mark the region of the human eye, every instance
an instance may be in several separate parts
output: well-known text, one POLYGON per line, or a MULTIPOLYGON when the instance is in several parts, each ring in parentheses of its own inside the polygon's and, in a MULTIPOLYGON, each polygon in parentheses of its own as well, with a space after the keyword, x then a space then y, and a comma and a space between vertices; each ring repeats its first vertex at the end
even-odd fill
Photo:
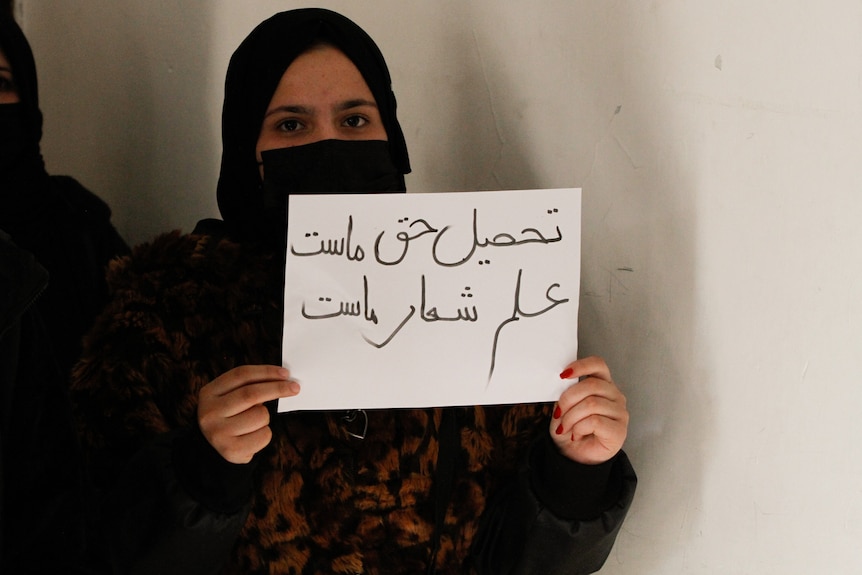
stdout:
POLYGON ((294 118, 290 118, 279 121, 276 125, 277 130, 284 132, 293 132, 297 131, 302 128, 302 123, 298 120, 294 118))
POLYGON ((343 124, 345 127, 352 128, 362 128, 368 124, 368 119, 360 115, 351 115, 344 119, 343 124))
POLYGON ((0 92, 17 93, 17 89, 15 83, 11 77, 4 74, 0 74, 0 92))

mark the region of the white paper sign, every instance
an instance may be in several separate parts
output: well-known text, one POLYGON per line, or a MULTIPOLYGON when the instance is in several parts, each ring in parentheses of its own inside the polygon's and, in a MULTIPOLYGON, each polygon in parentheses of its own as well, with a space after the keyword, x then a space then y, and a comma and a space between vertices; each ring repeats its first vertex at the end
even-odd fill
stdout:
POLYGON ((576 357, 580 259, 580 188, 456 193, 291 196, 289 200, 283 352, 284 364, 302 387, 299 396, 279 399, 278 411, 357 409, 523 403, 556 400, 567 384, 558 373, 576 357))

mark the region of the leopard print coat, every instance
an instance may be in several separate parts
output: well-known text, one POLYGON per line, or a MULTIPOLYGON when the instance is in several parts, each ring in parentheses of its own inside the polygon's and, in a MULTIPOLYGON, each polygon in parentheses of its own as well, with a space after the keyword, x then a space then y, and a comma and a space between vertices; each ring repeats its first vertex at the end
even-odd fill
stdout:
MULTIPOLYGON (((501 482, 511 478, 535 434, 547 428, 548 405, 456 408, 450 488, 439 488, 438 457, 443 409, 369 411, 350 423, 343 413, 306 412, 274 415, 274 440, 258 457, 251 507, 223 573, 361 574, 423 573, 432 559, 439 573, 471 573, 470 551, 488 500, 501 482), (443 521, 436 520, 435 510, 442 491, 446 492, 443 521)), ((126 460, 154 437, 196 425, 197 390, 220 374, 241 364, 280 363, 282 262, 271 253, 210 236, 169 234, 136 248, 132 256, 116 261, 108 274, 114 297, 86 341, 86 351, 75 371, 73 390, 82 441, 96 463, 97 483, 109 486, 126 460)))

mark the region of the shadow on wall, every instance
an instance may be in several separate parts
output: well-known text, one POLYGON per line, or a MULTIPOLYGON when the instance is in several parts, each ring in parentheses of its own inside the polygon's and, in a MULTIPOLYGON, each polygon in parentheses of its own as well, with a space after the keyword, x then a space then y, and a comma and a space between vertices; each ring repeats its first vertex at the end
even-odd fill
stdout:
POLYGON ((209 7, 205 0, 191 0, 169 6, 159 3, 136 3, 95 0, 84 3, 47 3, 26 6, 26 28, 35 41, 40 75, 40 91, 46 126, 43 150, 50 170, 75 176, 111 204, 117 228, 132 245, 175 227, 189 230, 199 218, 213 215, 220 135, 207 114, 206 88, 211 82, 208 62, 211 57, 209 7))

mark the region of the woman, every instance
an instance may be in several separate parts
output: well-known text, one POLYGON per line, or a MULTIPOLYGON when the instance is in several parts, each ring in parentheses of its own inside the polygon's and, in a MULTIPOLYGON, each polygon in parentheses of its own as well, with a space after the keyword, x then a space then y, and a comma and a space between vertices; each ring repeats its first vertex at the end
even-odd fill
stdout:
POLYGON ((110 223, 110 211, 104 203, 71 178, 47 175, 40 151, 43 118, 39 109, 35 64, 27 39, 10 15, 0 12, 0 573, 83 573, 86 495, 79 448, 75 439, 68 394, 70 368, 80 355, 82 338, 107 300, 106 269, 109 259, 129 251, 110 223))
POLYGON ((0 14, 0 52, 4 61, 0 66, 0 203, 0 228, 6 231, 18 246, 31 252, 50 275, 48 287, 38 304, 57 360, 63 373, 67 374, 81 353, 81 341, 108 298, 105 274, 108 263, 114 257, 127 254, 129 249, 110 222, 111 213, 107 204, 71 177, 49 175, 46 171, 40 148, 42 133, 42 115, 39 106, 35 61, 29 45, 20 28, 10 15, 0 14))
POLYGON ((307 9, 280 13, 259 25, 234 53, 228 70, 223 115, 223 157, 217 196, 223 221, 202 221, 192 235, 169 234, 139 248, 111 273, 116 299, 98 322, 74 378, 82 435, 107 496, 104 511, 114 572, 207 573, 583 573, 597 570, 606 558, 632 498, 636 479, 621 447, 628 419, 624 400, 602 360, 593 357, 564 367, 562 376, 577 382, 553 405, 273 414, 270 400, 302 393, 280 361, 286 193, 403 191, 409 161, 385 62, 373 41, 350 20, 327 10, 307 9))

